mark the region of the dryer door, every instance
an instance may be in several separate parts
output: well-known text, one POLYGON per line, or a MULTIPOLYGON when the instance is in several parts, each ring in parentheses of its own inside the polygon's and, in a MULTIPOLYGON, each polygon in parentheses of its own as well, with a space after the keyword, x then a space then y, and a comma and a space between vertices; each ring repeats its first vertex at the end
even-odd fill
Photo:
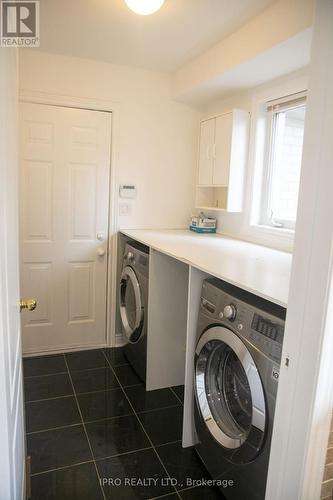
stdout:
POLYGON ((139 341, 143 333, 144 317, 144 310, 140 286, 135 272, 131 266, 126 266, 123 270, 120 282, 119 295, 120 312, 122 324, 127 338, 133 344, 139 341))
POLYGON ((235 333, 228 329, 220 326, 214 326, 205 331, 199 340, 196 349, 195 384, 197 404, 202 417, 210 433, 219 444, 229 451, 231 460, 237 463, 244 463, 252 460, 259 452, 264 442, 266 426, 268 418, 266 408, 263 386, 253 358, 245 345, 235 333))

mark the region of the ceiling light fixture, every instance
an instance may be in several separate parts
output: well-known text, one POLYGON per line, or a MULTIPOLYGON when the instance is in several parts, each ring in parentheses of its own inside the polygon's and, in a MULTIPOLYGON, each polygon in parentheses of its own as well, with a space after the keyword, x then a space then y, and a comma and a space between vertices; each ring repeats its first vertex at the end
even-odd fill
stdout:
POLYGON ((125 2, 130 9, 137 14, 145 16, 148 15, 152 14, 159 10, 162 6, 164 4, 165 0, 125 0, 125 2))

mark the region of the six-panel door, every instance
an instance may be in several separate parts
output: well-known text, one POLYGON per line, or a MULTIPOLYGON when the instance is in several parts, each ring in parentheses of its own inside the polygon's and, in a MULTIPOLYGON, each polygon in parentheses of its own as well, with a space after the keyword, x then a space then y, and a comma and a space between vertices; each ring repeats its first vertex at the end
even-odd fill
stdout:
POLYGON ((21 107, 21 155, 20 220, 21 282, 23 296, 37 298, 38 308, 23 319, 23 347, 25 352, 33 352, 78 347, 104 345, 106 334, 107 248, 111 131, 111 114, 97 111, 24 103, 21 107))

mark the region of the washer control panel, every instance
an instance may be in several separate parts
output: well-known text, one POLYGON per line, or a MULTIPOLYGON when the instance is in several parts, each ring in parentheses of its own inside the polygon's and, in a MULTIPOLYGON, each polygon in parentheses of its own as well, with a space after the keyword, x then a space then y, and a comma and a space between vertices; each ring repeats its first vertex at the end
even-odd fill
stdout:
POLYGON ((251 326, 252 329, 270 339, 274 341, 282 341, 283 334, 283 330, 282 326, 258 314, 254 314, 251 326))
POLYGON ((280 317, 276 316, 272 311, 261 309, 261 303, 252 295, 252 303, 245 301, 242 296, 239 297, 224 290, 216 280, 206 280, 203 285, 201 300, 201 307, 211 319, 222 323, 236 331, 241 338, 244 338, 269 357, 280 363, 284 330, 284 320, 280 317))
POLYGON ((149 271, 149 253, 144 248, 138 247, 134 244, 127 243, 125 248, 124 257, 124 265, 129 265, 144 276, 148 275, 149 271))

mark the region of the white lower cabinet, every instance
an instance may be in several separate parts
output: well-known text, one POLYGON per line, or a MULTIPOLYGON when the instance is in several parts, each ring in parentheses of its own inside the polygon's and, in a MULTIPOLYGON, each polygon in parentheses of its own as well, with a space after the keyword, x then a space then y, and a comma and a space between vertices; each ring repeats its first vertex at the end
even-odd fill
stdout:
POLYGON ((194 361, 196 345, 198 340, 197 324, 203 280, 212 276, 198 269, 152 249, 150 256, 150 271, 147 346, 147 373, 146 386, 147 390, 153 390, 185 384, 184 397, 183 432, 182 441, 183 447, 193 446, 197 441, 193 418, 194 386, 194 361))
POLYGON ((185 385, 184 400, 183 428, 182 447, 192 446, 197 442, 193 419, 194 383, 194 357, 197 340, 197 323, 200 301, 203 280, 212 276, 200 270, 155 250, 151 249, 150 258, 149 298, 148 313, 147 352, 147 372, 146 387, 148 391, 180 385, 185 385))
POLYGON ((175 386, 184 384, 185 370, 188 294, 189 270, 188 265, 155 250, 150 249, 149 282, 148 326, 147 337, 147 367, 146 386, 147 390, 152 390, 175 386))

